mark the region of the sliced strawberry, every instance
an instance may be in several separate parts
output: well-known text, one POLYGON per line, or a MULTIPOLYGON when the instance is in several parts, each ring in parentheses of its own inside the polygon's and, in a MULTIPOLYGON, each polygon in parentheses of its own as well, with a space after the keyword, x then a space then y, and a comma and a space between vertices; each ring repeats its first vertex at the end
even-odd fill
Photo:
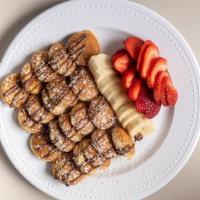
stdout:
POLYGON ((153 44, 147 44, 147 45, 143 52, 142 58, 140 59, 140 63, 137 64, 139 65, 138 68, 139 72, 141 77, 145 79, 147 78, 147 76, 150 66, 152 59, 153 59, 159 56, 159 51, 156 45, 152 43, 153 44))
POLYGON ((116 59, 117 58, 126 54, 128 54, 128 51, 125 49, 119 49, 118 51, 113 54, 111 60, 112 60, 112 64, 116 59))
POLYGON ((135 76, 136 71, 135 70, 135 69, 131 67, 132 68, 130 68, 126 71, 124 73, 122 77, 122 86, 127 89, 129 88, 135 76))
POLYGON ((132 61, 131 58, 126 50, 122 49, 123 50, 120 50, 113 55, 112 58, 112 63, 114 67, 118 72, 123 73, 127 70, 130 65, 132 61))
POLYGON ((172 84, 171 81, 168 81, 166 85, 166 98, 169 105, 175 105, 177 101, 178 97, 178 93, 176 89, 172 84))
POLYGON ((165 77, 169 77, 169 75, 167 71, 161 71, 163 72, 159 72, 156 76, 154 86, 153 92, 155 101, 158 103, 162 102, 161 101, 161 97, 160 99, 161 95, 160 97, 161 91, 161 85, 162 87, 161 83, 163 78, 165 77))
POLYGON ((125 47, 129 53, 132 58, 133 59, 137 62, 138 61, 138 57, 140 52, 140 50, 144 42, 144 41, 137 37, 129 37, 123 42, 125 47))
POLYGON ((139 73, 141 66, 141 65, 143 61, 144 53, 145 50, 148 45, 152 44, 153 43, 149 40, 146 40, 143 44, 140 50, 139 57, 138 55, 137 69, 139 73))
POLYGON ((154 100, 153 96, 152 91, 147 91, 147 88, 146 91, 141 92, 138 98, 135 103, 136 110, 141 113, 146 114, 144 115, 148 118, 152 118, 156 115, 157 115, 160 110, 161 106, 161 104, 156 103, 154 100))
POLYGON ((148 72, 147 77, 147 84, 149 88, 153 88, 154 86, 156 75, 159 73, 157 72, 166 71, 167 69, 167 60, 165 58, 159 57, 158 58, 154 58, 151 63, 151 65, 148 72))
POLYGON ((169 82, 169 77, 164 77, 161 81, 161 87, 160 96, 160 100, 162 104, 162 105, 167 106, 169 105, 167 99, 166 88, 168 80, 169 82))
POLYGON ((142 80, 138 78, 136 78, 132 81, 131 85, 128 90, 128 95, 131 100, 136 101, 139 95, 140 91, 142 87, 142 80))

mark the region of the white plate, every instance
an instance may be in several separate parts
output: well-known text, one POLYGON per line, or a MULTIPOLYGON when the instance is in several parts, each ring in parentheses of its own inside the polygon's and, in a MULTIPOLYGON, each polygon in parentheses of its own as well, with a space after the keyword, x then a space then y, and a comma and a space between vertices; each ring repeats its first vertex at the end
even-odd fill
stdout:
POLYGON ((200 102, 199 77, 198 64, 190 48, 181 35, 164 19, 157 14, 144 7, 129 1, 121 0, 76 0, 78 1, 65 2, 47 10, 33 20, 21 31, 10 45, 2 61, 2 65, 0 71, 1 77, 16 70, 19 70, 21 66, 34 51, 45 47, 54 42, 62 40, 68 35, 73 32, 85 29, 89 29, 95 32, 100 41, 103 52, 112 53, 122 45, 121 41, 129 35, 136 35, 144 39, 150 39, 156 42, 160 49, 161 55, 167 58, 169 65, 169 71, 179 92, 179 99, 175 109, 163 109, 155 120, 155 123, 157 128, 156 132, 137 145, 136 155, 133 159, 129 161, 124 158, 120 158, 114 159, 110 168, 105 171, 100 171, 76 186, 67 187, 56 180, 50 174, 49 169, 46 163, 34 157, 28 148, 27 141, 29 134, 25 133, 17 124, 14 111, 7 106, 0 104, 1 112, 0 118, 1 132, 0 136, 2 144, 10 160, 22 175, 40 190, 57 199, 64 199, 83 200, 92 199, 105 200, 138 199, 146 197, 162 187, 174 177, 183 166, 191 154, 196 144, 199 137, 199 108, 200 102))

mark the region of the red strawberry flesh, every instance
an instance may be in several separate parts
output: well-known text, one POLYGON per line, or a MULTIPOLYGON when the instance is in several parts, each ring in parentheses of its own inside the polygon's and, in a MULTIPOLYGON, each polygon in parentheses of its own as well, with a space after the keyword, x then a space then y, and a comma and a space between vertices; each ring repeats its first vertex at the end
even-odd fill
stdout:
POLYGON ((127 70, 130 65, 132 61, 129 55, 128 54, 124 54, 119 56, 114 56, 113 61, 113 65, 116 70, 122 74, 123 73, 127 70))
POLYGON ((169 77, 169 75, 167 71, 161 71, 163 72, 159 72, 156 76, 153 90, 154 100, 158 103, 162 102, 161 101, 161 85, 162 87, 161 83, 163 78, 165 77, 169 77))
POLYGON ((129 37, 123 42, 125 47, 129 53, 132 59, 136 61, 138 61, 138 57, 140 52, 140 50, 144 42, 144 41, 137 37, 129 37))
POLYGON ((137 68, 139 68, 140 76, 144 79, 148 78, 147 77, 147 76, 150 66, 152 59, 153 59, 159 56, 159 52, 157 46, 153 44, 149 44, 144 50, 140 63, 137 64, 141 65, 137 68))
POLYGON ((128 95, 131 100, 136 101, 140 93, 140 91, 142 87, 142 80, 138 78, 136 78, 132 81, 131 85, 128 90, 128 95))
POLYGON ((147 79, 147 84, 149 88, 153 88, 154 87, 155 79, 157 74, 162 71, 166 71, 167 69, 167 60, 165 58, 159 57, 158 58, 154 58, 151 63, 151 65, 148 72, 147 79))
POLYGON ((122 86, 127 89, 130 87, 133 80, 136 72, 135 72, 134 68, 130 67, 132 68, 130 68, 126 71, 124 73, 122 77, 122 81, 121 79, 122 83, 122 86))
POLYGON ((178 97, 178 93, 176 89, 172 84, 171 81, 168 81, 166 85, 166 96, 168 104, 169 105, 175 105, 177 101, 178 97))
POLYGON ((138 73, 140 71, 142 63, 143 63, 144 51, 145 51, 147 46, 153 43, 149 40, 148 40, 144 42, 140 50, 138 57, 137 67, 138 73))
POLYGON ((118 51, 113 54, 111 59, 112 61, 112 63, 119 57, 124 55, 129 53, 128 52, 126 49, 119 49, 118 51))
POLYGON ((152 91, 146 89, 146 91, 141 92, 138 98, 135 103, 136 110, 141 113, 142 113, 148 118, 152 118, 156 116, 160 110, 161 106, 161 105, 155 102, 153 96, 152 91))

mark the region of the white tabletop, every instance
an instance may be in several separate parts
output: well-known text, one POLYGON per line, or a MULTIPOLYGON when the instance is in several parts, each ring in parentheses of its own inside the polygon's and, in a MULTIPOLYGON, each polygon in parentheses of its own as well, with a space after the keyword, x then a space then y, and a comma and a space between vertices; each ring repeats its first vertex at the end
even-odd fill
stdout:
MULTIPOLYGON (((162 15, 170 21, 185 37, 196 54, 198 60, 200 60, 200 27, 199 29, 200 21, 200 0, 170 0, 166 1, 162 0, 135 0, 138 2, 154 10, 162 15)), ((31 19, 45 9, 63 0, 22 0, 18 1, 14 0, 0 0, 0 54, 0 61, 9 43, 21 28, 31 19)), ((199 179, 200 175, 200 144, 199 144, 188 162, 181 172, 166 186, 158 192, 147 198, 147 200, 167 200, 171 199, 176 200, 189 200, 187 199, 195 200, 200 199, 200 183, 199 179)), ((52 199, 39 191, 27 182, 14 168, 6 156, 1 146, 0 147, 0 199, 5 200, 42 200, 48 200, 52 199)))

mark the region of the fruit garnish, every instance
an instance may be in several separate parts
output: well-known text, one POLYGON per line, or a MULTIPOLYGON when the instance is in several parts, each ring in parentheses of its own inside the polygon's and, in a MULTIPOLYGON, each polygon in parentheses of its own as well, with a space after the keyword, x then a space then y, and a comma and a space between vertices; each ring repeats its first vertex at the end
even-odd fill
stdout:
POLYGON ((122 49, 118 51, 112 56, 112 63, 114 67, 118 72, 123 73, 126 71, 132 62, 131 58, 128 53, 127 50, 123 49, 122 49))
POLYGON ((142 113, 148 118, 152 118, 156 116, 160 110, 161 106, 161 104, 156 103, 153 97, 153 95, 151 91, 147 91, 145 92, 141 92, 138 98, 135 103, 136 110, 141 113, 142 113))
POLYGON ((164 106, 175 105, 177 101, 178 97, 178 92, 174 86, 167 70, 167 60, 159 55, 159 50, 156 44, 155 44, 150 40, 143 41, 143 40, 137 37, 132 36, 127 38, 123 43, 126 49, 122 49, 118 51, 114 54, 112 58, 112 62, 116 70, 121 73, 124 73, 122 77, 122 85, 125 89, 129 88, 128 93, 130 98, 135 102, 138 97, 138 91, 140 91, 142 83, 147 86, 153 94, 154 99, 157 104, 163 104, 164 106), (131 70, 130 71, 132 63, 136 63, 136 70, 135 74, 138 74, 136 81, 135 76, 131 70), (141 78, 141 81, 137 80, 141 78))
POLYGON ((111 57, 112 63, 117 59, 115 58, 117 58, 124 55, 125 54, 127 54, 129 52, 125 49, 119 49, 118 51, 113 54, 112 59, 111 57))
POLYGON ((161 95, 161 86, 163 85, 161 85, 163 78, 168 77, 169 77, 169 75, 167 71, 161 71, 163 72, 159 72, 156 76, 154 86, 153 94, 154 96, 154 100, 158 103, 162 102, 161 101, 161 97, 160 99, 161 95))
POLYGON ((158 47, 154 44, 151 42, 151 44, 150 41, 144 43, 144 47, 140 53, 139 60, 138 59, 138 64, 137 68, 139 72, 141 77, 144 79, 148 78, 147 77, 148 72, 152 59, 153 59, 159 56, 159 52, 158 47))
POLYGON ((137 37, 128 37, 123 43, 125 47, 129 53, 131 57, 134 61, 138 61, 138 57, 140 52, 140 50, 144 42, 144 41, 137 37))
POLYGON ((177 101, 178 97, 178 93, 176 89, 172 84, 171 80, 167 82, 166 87, 166 95, 167 101, 169 105, 175 105, 177 101))
POLYGON ((152 42, 150 40, 146 40, 141 47, 140 50, 138 57, 137 67, 138 73, 140 70, 141 66, 140 65, 142 64, 144 52, 147 46, 151 44, 152 42))
POLYGON ((155 79, 157 74, 162 71, 166 71, 167 69, 167 60, 165 58, 159 57, 158 58, 154 58, 151 63, 150 67, 148 71, 147 80, 147 84, 149 88, 153 88, 154 87, 155 79))
POLYGON ((135 76, 135 72, 136 73, 135 69, 131 67, 132 68, 130 68, 124 72, 123 76, 122 77, 122 81, 121 79, 122 83, 122 86, 127 89, 128 88, 130 87, 133 80, 135 76))
POLYGON ((136 101, 139 95, 140 91, 142 87, 142 83, 143 84, 141 79, 136 77, 132 82, 128 90, 128 95, 131 100, 136 101))
POLYGON ((168 106, 168 104, 166 92, 166 87, 168 80, 169 82, 169 77, 164 77, 163 79, 162 77, 161 84, 160 96, 160 100, 162 104, 162 105, 167 106, 168 106))

